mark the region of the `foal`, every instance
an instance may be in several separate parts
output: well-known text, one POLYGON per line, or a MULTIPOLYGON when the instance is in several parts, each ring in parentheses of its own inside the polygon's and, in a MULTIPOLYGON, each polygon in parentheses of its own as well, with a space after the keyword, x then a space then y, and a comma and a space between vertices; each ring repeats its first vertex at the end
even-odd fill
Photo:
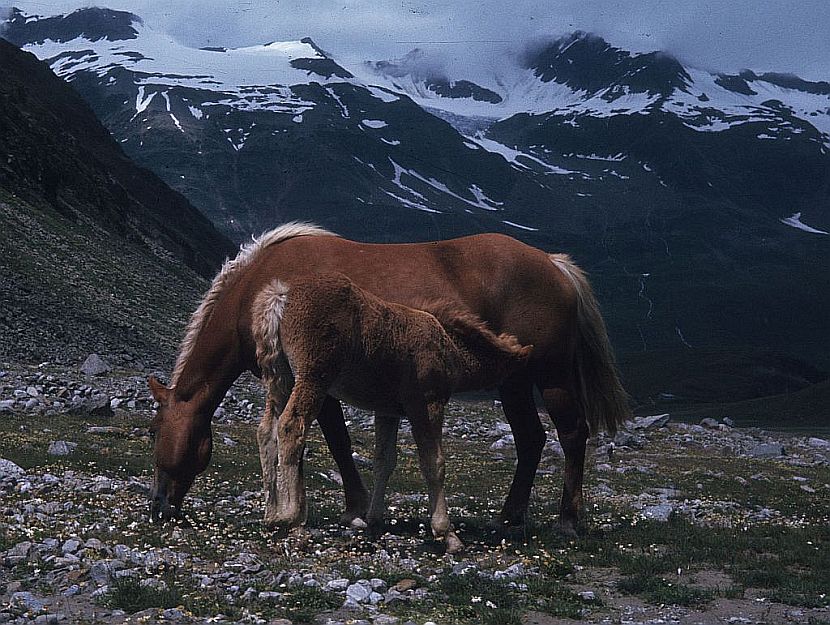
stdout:
POLYGON ((269 283, 256 298, 253 309, 253 324, 259 364, 267 393, 266 411, 258 431, 266 499, 265 523, 290 527, 305 524, 307 511, 302 472, 302 458, 308 425, 318 416, 327 394, 356 406, 386 414, 408 417, 428 490, 432 532, 451 554, 464 548, 450 524, 444 492, 445 463, 441 445, 444 406, 454 392, 497 385, 525 363, 532 348, 521 346, 512 335, 495 335, 474 315, 437 304, 431 313, 387 302, 361 289, 342 273, 308 275, 289 286, 278 280, 269 283))

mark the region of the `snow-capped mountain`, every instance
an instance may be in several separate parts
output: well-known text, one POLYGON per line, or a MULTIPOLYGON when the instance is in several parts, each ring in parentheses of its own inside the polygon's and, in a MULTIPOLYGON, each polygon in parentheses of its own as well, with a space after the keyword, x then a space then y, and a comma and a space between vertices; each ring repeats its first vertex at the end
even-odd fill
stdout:
POLYGON ((367 62, 360 68, 363 78, 405 93, 423 106, 455 115, 500 119, 523 113, 537 114, 552 113, 577 119, 581 116, 606 117, 624 114, 644 114, 660 110, 674 114, 691 128, 701 131, 717 131, 749 122, 783 123, 782 110, 814 126, 825 146, 830 146, 830 83, 805 81, 791 75, 768 73, 759 76, 748 70, 736 75, 714 74, 698 69, 685 67, 674 58, 659 52, 635 54, 614 47, 599 37, 586 33, 578 32, 524 54, 514 62, 498 66, 464 67, 456 77, 445 67, 436 67, 422 50, 415 50, 400 60, 367 62))
POLYGON ((615 342, 630 353, 667 349, 697 354, 726 345, 776 348, 830 369, 827 317, 830 301, 830 93, 830 85, 778 74, 715 74, 689 67, 661 52, 639 54, 621 50, 593 35, 578 33, 534 47, 521 55, 455 67, 416 50, 402 58, 346 66, 308 39, 234 49, 186 47, 131 13, 87 8, 65 16, 39 17, 12 11, 2 35, 45 61, 85 98, 128 155, 163 178, 237 240, 289 219, 311 219, 346 235, 372 240, 438 239, 477 231, 502 231, 544 248, 571 251, 591 272, 606 305, 615 342))

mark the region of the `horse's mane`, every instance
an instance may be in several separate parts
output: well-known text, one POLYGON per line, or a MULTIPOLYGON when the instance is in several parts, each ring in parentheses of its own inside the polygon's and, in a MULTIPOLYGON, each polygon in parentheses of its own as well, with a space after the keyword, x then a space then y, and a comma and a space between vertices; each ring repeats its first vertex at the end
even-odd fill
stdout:
POLYGON ((204 324, 210 319, 214 306, 227 286, 235 282, 242 270, 252 264, 262 250, 272 245, 291 238, 310 235, 319 236, 338 236, 333 233, 310 223, 296 221, 287 223, 264 233, 257 237, 253 237, 251 242, 241 247, 235 258, 226 260, 188 323, 178 354, 171 379, 171 386, 175 386, 194 348, 198 334, 204 324))
POLYGON ((496 335, 482 319, 467 309, 459 306, 457 302, 446 300, 433 300, 419 303, 416 307, 433 315, 451 336, 455 335, 463 340, 474 349, 479 348, 491 349, 505 357, 513 357, 518 356, 523 347, 514 335, 506 334, 496 335))

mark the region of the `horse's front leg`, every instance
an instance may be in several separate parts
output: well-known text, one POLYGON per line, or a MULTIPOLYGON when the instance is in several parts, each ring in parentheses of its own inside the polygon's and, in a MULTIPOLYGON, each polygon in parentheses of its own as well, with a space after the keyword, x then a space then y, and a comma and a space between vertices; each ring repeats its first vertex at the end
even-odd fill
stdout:
POLYGON ((311 422, 317 417, 325 398, 325 391, 316 385, 297 380, 284 410, 277 420, 276 426, 278 459, 272 483, 274 490, 270 497, 265 516, 265 523, 270 526, 285 527, 296 527, 304 524, 307 517, 307 508, 303 476, 303 459, 307 429, 311 422))
POLYGON ((341 523, 358 527, 363 526, 366 518, 368 505, 368 493, 355 464, 352 454, 351 438, 346 427, 340 401, 327 395, 318 418, 319 423, 329 449, 338 467, 342 478, 345 498, 345 511, 341 517, 341 523))
POLYGON ((430 403, 426 409, 417 408, 407 412, 411 422, 412 430, 418 451, 421 469, 427 483, 432 532, 436 539, 445 541, 447 553, 458 553, 464 549, 464 545, 455 533, 449 518, 444 488, 445 476, 445 461, 442 447, 443 403, 430 403))
POLYGON ((373 463, 373 485, 372 494, 367 521, 371 528, 377 529, 382 525, 386 511, 385 496, 388 481, 395 468, 397 460, 397 438, 400 422, 399 416, 376 413, 375 418, 375 443, 373 463))

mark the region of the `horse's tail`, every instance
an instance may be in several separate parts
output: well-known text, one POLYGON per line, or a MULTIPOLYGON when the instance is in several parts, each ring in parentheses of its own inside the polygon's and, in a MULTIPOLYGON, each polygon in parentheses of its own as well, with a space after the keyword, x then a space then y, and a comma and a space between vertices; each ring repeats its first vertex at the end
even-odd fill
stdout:
POLYGON ((568 277, 575 289, 577 297, 577 313, 578 343, 576 351, 576 400, 592 434, 604 428, 613 434, 623 422, 629 418, 628 396, 621 384, 617 371, 614 356, 597 300, 584 272, 566 254, 552 254, 548 257, 558 269, 568 277))
POLYGON ((256 350, 257 362, 264 380, 278 380, 284 371, 284 354, 279 336, 279 329, 287 300, 289 287, 279 280, 273 280, 265 286, 255 299, 252 309, 252 327, 256 350))

